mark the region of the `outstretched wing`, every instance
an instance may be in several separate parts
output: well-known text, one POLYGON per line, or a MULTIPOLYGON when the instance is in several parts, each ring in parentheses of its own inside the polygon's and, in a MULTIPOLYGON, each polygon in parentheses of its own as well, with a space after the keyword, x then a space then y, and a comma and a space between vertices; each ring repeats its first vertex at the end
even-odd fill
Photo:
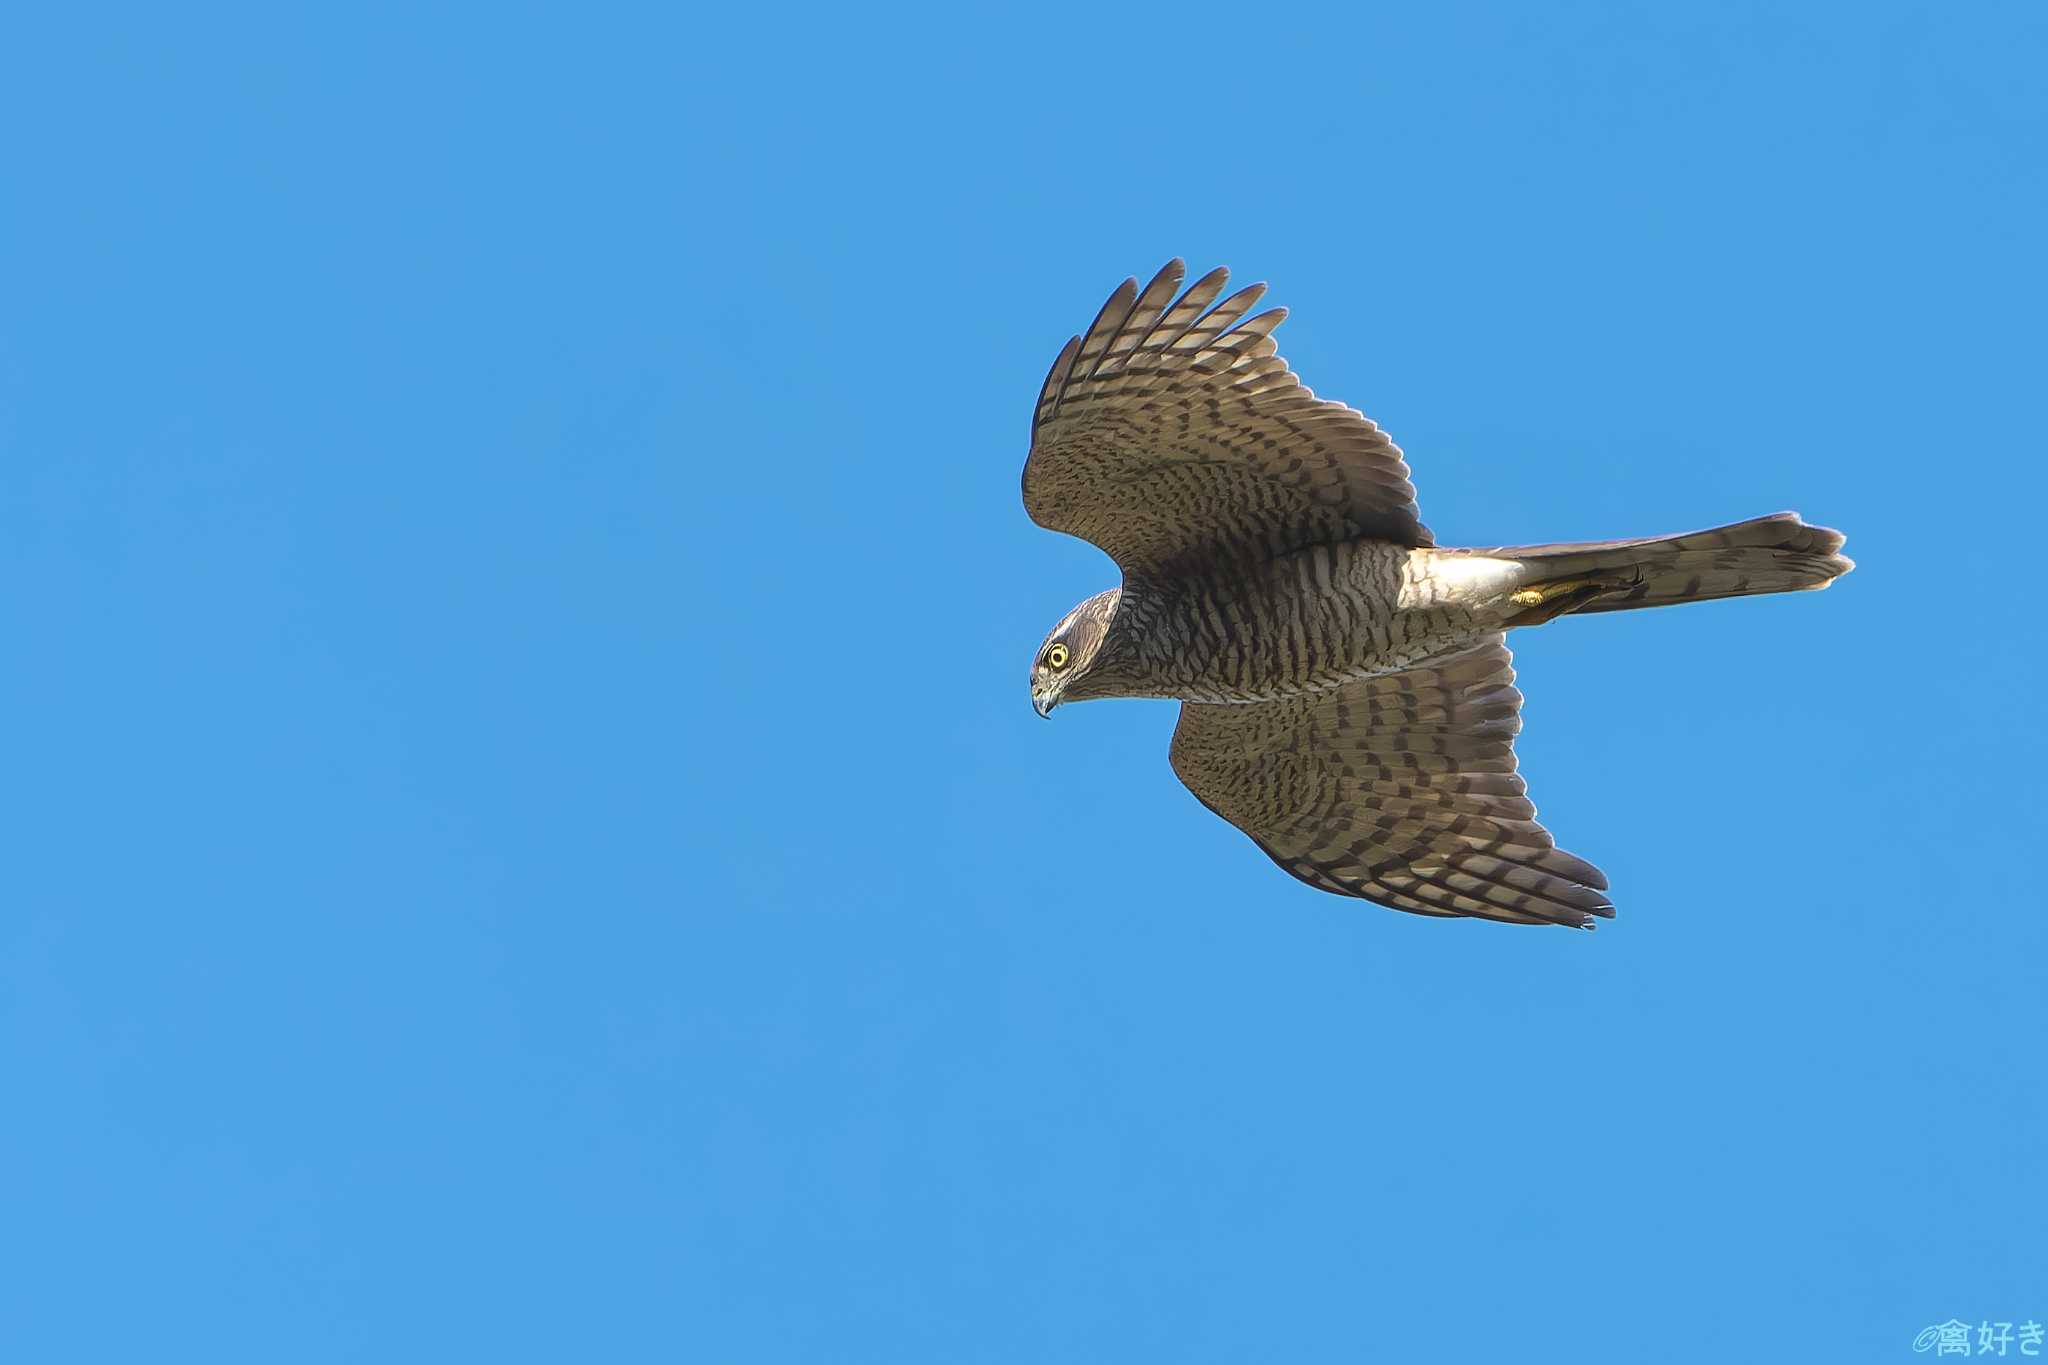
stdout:
POLYGON ((1088 332, 1071 340, 1053 365, 1038 401, 1023 486, 1026 509, 1039 525, 1085 538, 1107 551, 1126 572, 1145 573, 1215 556, 1263 559, 1311 545, 1369 537, 1416 547, 1434 543, 1418 515, 1409 471, 1398 448, 1368 418, 1343 404, 1316 399, 1279 357, 1271 333, 1286 316, 1279 307, 1246 318, 1266 287, 1256 284, 1217 302, 1229 275, 1219 267, 1175 298, 1186 267, 1174 259, 1141 291, 1128 279, 1110 297, 1088 332))
POLYGON ((1300 699, 1245 705, 1184 704, 1170 754, 1176 774, 1205 805, 1247 833, 1287 872, 1320 889, 1415 913, 1589 927, 1594 916, 1612 916, 1605 877, 1591 864, 1558 848, 1536 819, 1512 751, 1521 701, 1502 636, 1431 666, 1361 681, 1300 699))

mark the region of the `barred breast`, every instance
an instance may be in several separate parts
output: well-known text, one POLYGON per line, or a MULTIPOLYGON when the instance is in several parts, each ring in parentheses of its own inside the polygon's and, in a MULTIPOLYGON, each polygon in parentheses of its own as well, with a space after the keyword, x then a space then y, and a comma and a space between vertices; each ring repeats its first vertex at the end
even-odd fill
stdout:
POLYGON ((1188 578, 1165 586, 1127 583, 1122 612, 1138 630, 1135 646, 1154 694, 1207 703, 1265 702, 1316 693, 1355 679, 1402 671, 1468 647, 1501 625, 1499 604, 1513 587, 1515 566, 1508 561, 1466 556, 1455 559, 1374 540, 1305 549, 1237 573, 1188 578))

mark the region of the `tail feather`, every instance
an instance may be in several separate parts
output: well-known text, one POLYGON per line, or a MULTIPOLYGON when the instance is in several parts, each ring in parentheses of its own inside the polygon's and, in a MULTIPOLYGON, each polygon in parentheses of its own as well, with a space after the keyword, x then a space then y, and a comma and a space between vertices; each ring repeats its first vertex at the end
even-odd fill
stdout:
POLYGON ((1566 610, 1584 613, 1635 609, 1738 596, 1821 589, 1854 566, 1840 551, 1845 537, 1830 528, 1806 525, 1795 513, 1785 512, 1706 530, 1661 537, 1496 548, 1472 553, 1520 561, 1525 567, 1524 584, 1543 602, 1545 585, 1556 585, 1558 601, 1546 602, 1530 625, 1566 610))

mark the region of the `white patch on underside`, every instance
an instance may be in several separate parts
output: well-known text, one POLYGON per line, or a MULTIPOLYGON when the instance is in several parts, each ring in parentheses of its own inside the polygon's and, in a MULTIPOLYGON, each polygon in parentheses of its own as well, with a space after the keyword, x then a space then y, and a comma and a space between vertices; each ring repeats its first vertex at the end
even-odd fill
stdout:
POLYGON ((1400 607, 1410 610, 1447 605, 1478 607, 1495 603, 1519 586, 1525 566, 1514 560, 1482 556, 1446 554, 1431 550, 1413 551, 1403 576, 1400 607))

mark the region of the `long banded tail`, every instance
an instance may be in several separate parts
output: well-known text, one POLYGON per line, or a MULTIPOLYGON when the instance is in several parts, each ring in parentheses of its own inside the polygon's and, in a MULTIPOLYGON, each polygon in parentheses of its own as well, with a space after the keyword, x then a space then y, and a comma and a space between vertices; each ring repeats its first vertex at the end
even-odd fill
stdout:
POLYGON ((1839 550, 1846 538, 1830 528, 1806 525, 1796 513, 1784 512, 1711 529, 1668 536, 1622 540, 1507 547, 1472 552, 1522 562, 1527 571, 1517 600, 1530 604, 1529 618, 1515 624, 1533 624, 1565 612, 1599 612, 1645 608, 1737 596, 1821 589, 1854 566, 1839 550))

